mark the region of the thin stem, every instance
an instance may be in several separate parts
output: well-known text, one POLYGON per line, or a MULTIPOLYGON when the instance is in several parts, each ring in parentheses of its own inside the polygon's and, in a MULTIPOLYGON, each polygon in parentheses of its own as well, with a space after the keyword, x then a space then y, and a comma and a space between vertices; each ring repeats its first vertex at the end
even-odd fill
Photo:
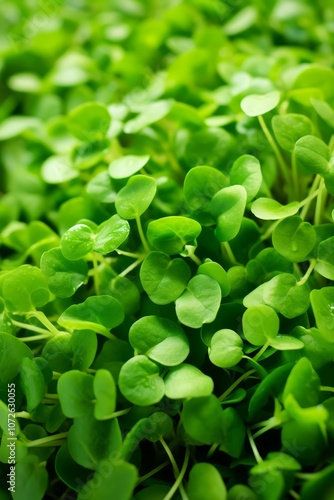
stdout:
POLYGON ((183 500, 189 500, 188 496, 185 491, 181 483, 185 474, 188 465, 190 452, 188 447, 186 447, 186 450, 183 464, 180 472, 175 482, 172 487, 164 498, 163 500, 171 500, 178 489, 180 489, 181 496, 183 500))
POLYGON ((62 374, 58 372, 53 371, 52 381, 53 380, 58 380, 62 374))
POLYGON ((266 432, 282 424, 282 421, 278 419, 273 418, 271 423, 261 429, 253 435, 253 439, 255 439, 266 432))
POLYGON ((255 458, 257 462, 257 463, 261 463, 263 460, 259 453, 253 438, 251 433, 249 429, 247 429, 247 435, 255 458))
POLYGON ((120 273, 119 272, 119 276, 125 277, 123 276, 125 276, 138 266, 143 260, 143 257, 139 258, 141 259, 138 259, 130 265, 124 270, 120 273))
POLYGON ((160 441, 166 452, 172 465, 175 477, 176 475, 177 477, 180 473, 177 464, 171 451, 169 447, 162 437, 161 439, 160 437, 160 441))
POLYGON ((199 266, 203 263, 202 262, 195 254, 195 249, 197 248, 191 245, 185 245, 185 249, 186 249, 188 253, 188 257, 199 266))
POLYGON ((166 461, 164 462, 155 468, 150 471, 150 472, 143 476, 139 477, 137 481, 137 485, 141 484, 143 482, 170 464, 170 462, 168 461, 166 461))
POLYGON ((309 191, 309 196, 304 200, 300 203, 300 207, 304 205, 304 207, 300 214, 300 217, 304 220, 307 214, 309 208, 314 197, 313 195, 317 189, 319 184, 321 180, 321 176, 320 175, 316 175, 314 179, 313 183, 309 191))
POLYGON ((134 259, 138 259, 142 257, 143 257, 143 255, 139 253, 134 253, 125 251, 118 249, 116 249, 117 254, 122 255, 129 257, 136 258, 134 259))
POLYGON ((257 371, 254 369, 253 369, 246 372, 235 381, 219 398, 219 401, 223 401, 240 383, 246 379, 251 375, 257 371))
POLYGON ((16 412, 15 415, 16 418, 20 418, 31 419, 31 417, 30 413, 29 413, 25 411, 20 411, 22 412, 16 412))
POLYGON ((210 448, 207 454, 207 459, 209 459, 213 454, 219 446, 219 443, 214 443, 210 448))
POLYGON ((92 251, 93 272, 94 288, 96 296, 97 295, 99 295, 100 284, 99 273, 99 268, 96 256, 96 252, 92 251))
POLYGON ((33 331, 37 333, 50 335, 50 331, 30 324, 17 321, 13 319, 11 319, 12 324, 22 329, 27 329, 25 330, 33 331))
POLYGON ((319 225, 321 223, 322 207, 323 191, 324 193, 325 182, 323 178, 322 178, 320 182, 319 188, 319 192, 317 196, 316 205, 315 211, 314 222, 315 225, 319 225))
POLYGON ((144 233, 141 222, 140 216, 136 216, 136 222, 139 235, 145 251, 147 253, 151 252, 150 251, 150 249, 144 233))
POLYGON ((316 259, 312 259, 310 262, 310 263, 309 267, 304 275, 296 284, 297 286, 301 286, 307 281, 311 274, 317 263, 317 261, 316 259))
POLYGON ((45 396, 45 398, 50 399, 54 399, 58 400, 59 398, 58 394, 56 394, 46 393, 45 396))
POLYGON ((320 386, 320 390, 323 391, 330 392, 334 392, 334 388, 329 386, 320 386))
POLYGON ((266 137, 270 145, 271 146, 276 157, 279 165, 281 169, 282 174, 288 187, 290 185, 290 181, 289 174, 287 167, 278 147, 275 142, 263 118, 264 117, 260 115, 258 118, 259 122, 264 134, 266 137))
POLYGON ((55 335, 59 335, 61 333, 49 320, 42 311, 30 311, 27 316, 30 317, 36 317, 51 333, 55 335))
POLYGON ((252 359, 255 361, 257 361, 267 349, 268 348, 270 344, 267 341, 267 343, 262 346, 262 347, 258 352, 252 359))
POLYGON ((294 191, 295 198, 298 200, 300 195, 299 189, 298 174, 296 162, 296 157, 295 150, 293 150, 292 153, 291 161, 292 169, 292 175, 294 191))
POLYGON ((19 337, 21 341, 25 342, 29 342, 34 341, 48 339, 54 336, 49 332, 50 333, 42 335, 38 335, 27 337, 19 337))
POLYGON ((232 265, 240 265, 237 261, 231 248, 228 242, 222 242, 221 244, 221 248, 223 253, 225 252, 232 265))
POLYGON ((114 412, 108 416, 104 418, 104 420, 109 419, 120 417, 120 416, 125 415, 132 409, 130 408, 122 410, 121 410, 114 412))
POLYGON ((282 220, 277 220, 269 226, 269 227, 264 234, 260 238, 262 241, 270 237, 274 230, 281 221, 282 220))
POLYGON ((300 499, 300 495, 298 493, 291 489, 290 491, 289 489, 289 494, 294 498, 297 500, 300 499))
POLYGON ((314 478, 315 473, 307 473, 295 472, 295 477, 299 479, 305 480, 309 480, 314 478))
POLYGON ((57 442, 62 439, 67 437, 68 433, 69 432, 65 432, 61 433, 46 437, 31 441, 28 441, 26 445, 28 447, 35 447, 42 446, 46 443, 50 446, 52 446, 52 444, 48 444, 54 442, 52 441, 57 441, 57 442))

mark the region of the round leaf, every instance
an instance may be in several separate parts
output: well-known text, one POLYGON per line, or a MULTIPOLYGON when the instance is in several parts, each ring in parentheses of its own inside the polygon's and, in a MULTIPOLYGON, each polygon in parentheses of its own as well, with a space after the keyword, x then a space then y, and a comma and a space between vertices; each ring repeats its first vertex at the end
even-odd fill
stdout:
POLYGON ((218 263, 214 262, 207 258, 204 263, 199 266, 197 272, 197 276, 202 274, 211 277, 217 281, 221 289, 222 297, 224 297, 228 295, 230 291, 230 283, 226 271, 218 263))
POLYGON ((156 193, 157 187, 155 179, 144 175, 137 175, 131 177, 123 188, 118 192, 115 204, 117 212, 123 219, 127 219, 129 220, 137 218, 145 212, 151 203, 156 193))
POLYGON ((165 385, 163 380, 159 375, 159 369, 156 364, 143 355, 139 355, 127 361, 122 367, 119 376, 119 387, 122 394, 126 398, 132 403, 139 406, 149 406, 157 403, 163 398, 165 391, 165 385))
POLYGON ((140 354, 144 354, 153 360, 166 366, 174 366, 183 362, 189 354, 189 344, 188 339, 180 326, 176 323, 170 320, 156 316, 145 316, 134 323, 131 327, 129 333, 129 340, 132 347, 140 354))
POLYGON ((262 115, 274 109, 278 104, 280 100, 280 91, 273 91, 266 94, 262 95, 255 94, 249 95, 243 98, 241 102, 241 108, 247 116, 254 117, 262 115))
POLYGON ((253 202, 251 208, 252 213, 259 219, 268 220, 278 220, 287 217, 291 216, 297 213, 300 207, 299 202, 295 201, 288 204, 284 206, 277 201, 269 198, 259 198, 253 202))
POLYGON ((127 238, 130 232, 130 227, 128 222, 115 214, 109 219, 102 223, 98 228, 96 232, 94 241, 93 246, 94 250, 100 253, 105 254, 109 253, 113 251, 119 247, 127 238))
POLYGON ((190 270, 185 261, 179 258, 171 259, 166 253, 153 251, 148 254, 143 263, 140 270, 140 278, 143 288, 153 302, 157 304, 168 304, 176 300, 184 290, 190 278, 191 274, 190 270))
POLYGON ((289 152, 293 151, 296 142, 302 137, 308 135, 312 134, 312 122, 306 116, 299 114, 294 114, 290 113, 292 114, 278 115, 274 116, 272 120, 272 125, 276 140, 282 148, 289 152))
POLYGON ((241 155, 233 164, 230 173, 230 179, 231 185, 240 185, 244 187, 247 193, 247 203, 256 196, 259 190, 262 183, 262 174, 260 165, 259 160, 255 157, 251 155, 241 155))
POLYGON ((111 296, 108 295, 90 296, 82 303, 72 305, 65 310, 59 318, 58 321, 59 325, 70 330, 77 330, 90 329, 102 334, 109 334, 109 330, 121 324, 124 319, 124 311, 122 306, 118 300, 111 296))
POLYGON ((243 355, 243 343, 241 338, 235 331, 228 329, 223 329, 216 332, 211 339, 211 345, 209 349, 209 358, 213 364, 222 368, 230 368, 239 363, 243 355))
POLYGON ((215 230, 215 235, 219 241, 223 242, 231 240, 238 234, 244 213, 247 197, 247 192, 243 186, 235 185, 220 190, 212 199, 210 205, 210 212, 212 216, 217 222, 217 226, 215 230))
POLYGON ((50 299, 50 292, 45 278, 40 269, 36 267, 28 265, 23 265, 4 275, 0 293, 8 310, 14 312, 27 312, 35 310, 36 307, 41 307, 48 303, 50 299))
POLYGON ((215 319, 219 309, 221 298, 221 290, 219 285, 216 280, 204 275, 197 275, 189 281, 186 289, 180 297, 176 301, 176 313, 179 320, 183 324, 192 328, 200 328, 205 323, 210 323, 215 319))
POLYGON ((116 385, 112 375, 108 370, 104 369, 99 369, 96 373, 94 377, 93 384, 93 389, 96 400, 94 410, 94 417, 98 420, 104 420, 110 418, 115 410, 116 406, 116 398, 117 394, 116 389, 116 385))
POLYGON ((296 162, 299 171, 304 175, 319 174, 326 174, 329 170, 330 148, 320 139, 312 135, 308 135, 303 137, 296 142, 295 149, 296 162))
POLYGON ((203 500, 206 498, 210 498, 210 500, 227 500, 227 491, 223 480, 219 472, 211 463, 202 463, 196 463, 192 468, 189 475, 189 479, 187 489, 189 500, 203 500))
POLYGON ((88 226, 84 224, 77 224, 66 231, 62 237, 61 242, 61 250, 64 257, 69 260, 78 260, 85 256, 93 250, 94 244, 94 233, 92 229, 88 226))
POLYGON ((190 218, 179 216, 170 216, 155 220, 149 223, 147 231, 147 236, 150 244, 160 251, 162 251, 170 255, 180 253, 183 251, 186 244, 192 244, 200 234, 202 228, 198 222, 190 218))
POLYGON ((172 369, 168 374, 165 380, 165 395, 171 399, 182 399, 194 397, 200 397, 209 396, 212 392, 214 387, 213 380, 208 376, 202 373, 199 369, 192 365, 188 364, 182 364, 177 367, 172 369))
POLYGON ((322 337, 326 340, 330 342, 334 342, 334 287, 325 287, 317 291, 316 289, 311 291, 310 296, 312 307, 314 314, 317 326, 322 337))
POLYGON ((268 341, 276 337, 279 330, 279 319, 276 313, 272 308, 265 305, 259 305, 248 308, 243 315, 242 321, 243 331, 246 339, 252 344, 258 346, 264 345, 268 341))
POLYGON ((102 139, 106 134, 109 128, 111 120, 110 114, 105 106, 99 103, 93 102, 88 102, 81 105, 70 111, 68 118, 68 125, 72 134, 79 139, 85 142, 89 142, 102 139))
POLYGON ((71 297, 82 284, 86 283, 88 275, 88 267, 86 262, 82 260, 71 261, 65 258, 59 248, 55 248, 43 253, 40 265, 43 273, 46 279, 51 292, 57 296, 62 298, 71 297))
POLYGON ((210 445, 214 443, 221 443, 224 437, 222 426, 223 411, 222 410, 221 405, 217 397, 212 394, 205 397, 196 397, 185 401, 183 406, 182 419, 182 423, 186 432, 191 438, 204 444, 210 445))
POLYGON ((93 405, 94 396, 93 387, 93 376, 76 370, 71 370, 61 375, 58 381, 57 389, 62 410, 65 416, 72 418, 79 417, 85 415, 89 406, 93 405))
POLYGON ((112 178, 117 179, 121 179, 129 177, 136 173, 144 167, 150 159, 149 155, 141 156, 128 155, 117 159, 111 162, 109 166, 109 174, 112 178))
POLYGON ((56 156, 51 156, 43 163, 42 167, 41 174, 44 181, 49 184, 58 184, 62 183, 67 182, 75 178, 79 175, 78 171, 71 166, 69 161, 66 157, 56 156))
POLYGON ((284 257, 291 262, 303 262, 316 244, 316 234, 311 224, 307 222, 303 222, 301 218, 297 216, 293 216, 282 220, 274 230, 272 238, 274 248, 284 257))
POLYGON ((315 270, 324 277, 333 281, 334 279, 334 236, 321 242, 318 247, 317 258, 317 262, 315 270))
POLYGON ((309 306, 309 289, 308 284, 298 285, 295 276, 286 273, 282 273, 271 280, 267 283, 265 285, 263 293, 263 298, 266 304, 270 306, 287 318, 294 318, 306 312, 309 306))
POLYGON ((198 166, 191 169, 187 174, 185 178, 183 190, 184 197, 187 203, 192 210, 205 209, 207 208, 213 196, 221 189, 227 187, 228 183, 225 175, 215 168, 207 166, 198 166))
POLYGON ((277 335, 274 339, 270 339, 269 343, 271 347, 273 347, 278 350, 296 350, 303 349, 304 347, 304 343, 300 340, 294 337, 287 335, 277 335))
POLYGON ((34 353, 20 340, 11 334, 1 332, 0 335, 0 379, 1 383, 6 384, 12 381, 20 371, 22 362, 24 358, 32 358, 34 353))

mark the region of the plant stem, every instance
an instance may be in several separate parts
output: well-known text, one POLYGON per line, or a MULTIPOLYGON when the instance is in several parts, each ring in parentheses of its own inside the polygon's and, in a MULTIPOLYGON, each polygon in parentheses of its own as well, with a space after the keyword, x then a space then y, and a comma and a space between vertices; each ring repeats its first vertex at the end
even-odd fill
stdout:
POLYGON ((253 438, 251 433, 249 429, 247 429, 247 435, 249 439, 250 445, 252 449, 254 456, 257 462, 257 463, 261 463, 263 460, 259 453, 253 438))
POLYGON ((334 392, 334 388, 329 386, 320 386, 320 390, 323 391, 330 392, 334 392))
POLYGON ((195 254, 195 249, 197 248, 191 245, 185 245, 185 248, 188 252, 188 257, 199 266, 203 263, 202 262, 195 254))
POLYGON ((62 433, 61 433, 46 437, 31 441, 28 441, 26 445, 28 447, 35 447, 42 446, 46 443, 50 446, 52 446, 52 442, 55 441, 59 441, 59 440, 67 437, 68 433, 69 432, 64 432, 62 433))
POLYGON ((53 337, 53 335, 49 333, 48 334, 32 336, 28 337, 19 337, 22 342, 28 342, 40 340, 48 339, 52 337, 53 337))
POLYGON ((309 196, 300 203, 300 206, 304 206, 304 207, 300 215, 300 217, 304 220, 306 216, 311 203, 313 199, 313 198, 318 195, 314 195, 315 191, 317 191, 318 186, 321 180, 321 179, 320 175, 316 175, 314 179, 313 183, 309 191, 309 196))
POLYGON ((183 500, 189 500, 188 496, 185 491, 183 487, 182 482, 184 476, 188 465, 189 459, 189 449, 190 448, 186 447, 185 455, 183 464, 180 472, 175 482, 172 487, 164 498, 163 500, 171 500, 179 487, 181 495, 181 496, 183 500))
POLYGON ((139 258, 141 259, 138 259, 130 265, 124 270, 120 273, 119 272, 119 276, 120 276, 124 277, 134 269, 143 261, 143 257, 139 258))
POLYGON ((50 399, 54 399, 58 400, 59 398, 58 394, 56 394, 46 393, 45 396, 45 398, 50 399))
POLYGON ((22 412, 16 412, 15 415, 16 418, 20 418, 31 419, 31 417, 30 413, 29 413, 25 411, 20 411, 22 412))
POLYGON ((229 259, 231 264, 236 266, 239 265, 240 265, 237 261, 231 248, 228 242, 222 242, 221 245, 222 252, 227 254, 228 259, 229 259))
POLYGON ((136 222, 139 235, 143 246, 146 253, 150 253, 150 249, 144 233, 141 222, 140 216, 136 216, 136 222))
POLYGON ((307 281, 316 265, 317 264, 317 260, 315 259, 311 259, 309 267, 306 272, 304 276, 296 283, 297 286, 301 286, 307 281))
POLYGON ((325 183, 323 178, 321 178, 318 195, 317 194, 316 206, 315 210, 314 223, 315 225, 319 225, 321 222, 322 208, 322 204, 323 194, 325 186, 325 183))
POLYGON ((116 254, 122 255, 133 258, 138 259, 143 257, 143 255, 139 253, 134 253, 121 250, 117 249, 115 250, 118 253, 116 254))
POLYGON ((34 331, 34 332, 46 335, 50 335, 50 331, 30 324, 17 321, 13 319, 11 319, 12 324, 22 329, 31 330, 29 331, 34 331))
POLYGON ((235 381, 219 398, 219 401, 223 401, 240 383, 246 379, 251 375, 257 371, 254 369, 253 369, 246 372, 235 381))
POLYGON ((280 152, 278 147, 275 142, 264 120, 262 115, 261 114, 258 118, 259 122, 264 134, 266 137, 270 145, 271 146, 276 157, 279 165, 281 169, 282 174, 288 187, 290 184, 290 179, 288 170, 284 160, 280 152))
POLYGON ((28 313, 27 317, 36 317, 50 332, 54 335, 58 335, 62 333, 49 321, 49 320, 42 311, 32 311, 28 313))
POLYGON ((164 462, 155 468, 145 475, 138 478, 137 483, 137 485, 141 484, 143 482, 147 479, 154 475, 171 463, 168 461, 166 461, 164 462))
POLYGON ((262 241, 270 237, 273 232, 277 226, 281 221, 282 220, 277 220, 269 226, 269 227, 266 231, 260 238, 262 241))
POLYGON ((92 253, 93 271, 94 286, 95 294, 98 295, 99 295, 100 282, 99 277, 99 268, 96 256, 96 252, 93 251, 92 253))
POLYGON ((214 443, 210 448, 207 454, 207 459, 209 459, 213 454, 219 446, 219 443, 214 443))
POLYGON ((122 410, 121 410, 114 412, 108 416, 103 419, 105 420, 120 417, 120 416, 125 415, 132 409, 130 408, 122 410))
POLYGON ((296 159, 295 150, 293 150, 292 153, 291 161, 292 169, 292 174, 294 191, 294 195, 297 201, 299 199, 300 194, 299 189, 298 174, 297 170, 296 159))
POLYGON ((174 474, 177 477, 180 473, 177 464, 171 451, 169 447, 162 437, 161 439, 160 437, 160 441, 166 452, 166 453, 168 456, 173 468, 174 474))
POLYGON ((289 494, 294 498, 297 500, 300 499, 300 495, 298 493, 291 489, 290 491, 289 489, 289 494))
POLYGON ((258 352, 252 359, 255 361, 257 361, 266 350, 269 346, 270 345, 267 341, 267 343, 262 346, 262 347, 258 352))

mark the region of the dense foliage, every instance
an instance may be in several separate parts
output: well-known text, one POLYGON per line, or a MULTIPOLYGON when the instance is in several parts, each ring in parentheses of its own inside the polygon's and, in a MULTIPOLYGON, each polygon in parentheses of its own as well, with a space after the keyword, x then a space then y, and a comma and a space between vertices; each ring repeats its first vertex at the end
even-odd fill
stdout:
POLYGON ((238 500, 329 499, 334 497, 334 226, 333 222, 334 168, 334 15, 331 0, 222 1, 216 0, 2 0, 0 47, 0 148, 1 190, 0 355, 1 499, 158 500, 238 500), (15 393, 15 434, 16 488, 12 495, 7 491, 10 430, 8 424, 9 386, 15 393))

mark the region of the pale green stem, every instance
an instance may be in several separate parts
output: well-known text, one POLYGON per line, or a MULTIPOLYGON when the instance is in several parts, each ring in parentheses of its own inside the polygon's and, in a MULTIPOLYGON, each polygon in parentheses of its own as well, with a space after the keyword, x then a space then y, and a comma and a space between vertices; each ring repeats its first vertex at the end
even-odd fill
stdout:
POLYGON ((321 176, 320 175, 316 175, 314 179, 313 183, 309 191, 309 196, 304 200, 300 203, 300 206, 304 206, 304 207, 300 215, 300 217, 304 220, 306 216, 314 196, 312 196, 317 189, 319 184, 321 180, 321 176))
POLYGON ((320 390, 323 391, 330 392, 334 392, 334 387, 326 386, 320 386, 320 390))
POLYGON ((31 336, 29 337, 19 337, 22 342, 29 342, 42 340, 49 339, 53 337, 53 336, 54 335, 49 332, 48 334, 31 336))
POLYGON ((51 399, 55 399, 58 400, 59 398, 58 394, 46 393, 45 396, 45 398, 51 399))
POLYGON ((143 257, 143 255, 142 254, 129 252, 118 249, 114 250, 120 255, 122 255, 133 258, 138 259, 143 257))
POLYGON ((291 489, 290 491, 289 489, 289 493, 294 499, 298 500, 300 499, 300 495, 298 493, 291 489))
POLYGON ((262 241, 270 237, 274 230, 281 221, 282 220, 278 220, 271 224, 270 226, 266 231, 261 237, 261 239, 262 241))
POLYGON ((255 458, 257 463, 261 463, 263 460, 259 453, 253 438, 251 433, 249 429, 247 429, 247 435, 255 458))
POLYGON ((262 347, 258 352, 252 359, 255 361, 257 361, 267 349, 270 345, 270 344, 268 341, 267 343, 262 346, 262 347))
POLYGON ((141 222, 140 216, 137 216, 136 218, 136 222, 139 235, 143 246, 146 253, 150 253, 150 249, 144 233, 141 222))
POLYGON ((315 225, 319 225, 321 223, 322 209, 323 191, 324 193, 325 184, 324 179, 321 179, 319 187, 319 191, 316 202, 315 214, 314 219, 314 223, 315 225))
POLYGON ((31 419, 31 417, 30 413, 29 413, 25 411, 20 411, 22 412, 17 412, 15 413, 15 417, 19 418, 30 419, 31 419))
POLYGON ((188 257, 199 266, 203 263, 201 261, 195 254, 195 247, 191 245, 185 245, 185 248, 188 252, 188 257))
POLYGON ((122 410, 121 410, 114 412, 108 416, 103 419, 105 420, 115 418, 125 415, 132 409, 130 408, 122 410))
POLYGON ((312 259, 310 262, 309 268, 307 270, 305 274, 296 284, 297 286, 301 286, 302 285, 307 281, 311 274, 317 263, 317 261, 316 259, 312 259))
POLYGON ((266 432, 282 424, 282 421, 273 417, 272 419, 269 419, 273 421, 267 425, 254 434, 253 438, 255 439, 266 432))
POLYGON ((293 150, 292 153, 291 161, 292 167, 292 176, 293 180, 294 192, 296 198, 298 201, 300 194, 298 178, 298 173, 297 169, 296 160, 295 150, 293 150))
POLYGON ((49 320, 42 311, 32 311, 27 314, 28 318, 32 316, 37 318, 52 334, 57 335, 61 334, 61 333, 49 320))
POLYGON ((119 276, 120 276, 124 277, 134 269, 144 260, 142 256, 141 258, 136 260, 135 262, 130 265, 124 270, 120 273, 119 272, 119 276))
POLYGON ((181 494, 182 500, 189 500, 189 498, 185 491, 183 487, 182 482, 184 476, 188 465, 190 452, 188 447, 186 447, 185 456, 183 464, 180 472, 175 482, 172 487, 164 498, 163 500, 171 500, 178 489, 179 489, 181 494))
POLYGON ((20 322, 13 319, 11 319, 12 324, 22 329, 31 330, 29 331, 34 331, 34 332, 46 335, 50 335, 50 331, 45 329, 43 329, 34 325, 29 324, 20 322))
POLYGON ((168 461, 166 461, 164 462, 155 468, 145 475, 138 478, 137 483, 137 485, 141 484, 143 482, 154 475, 161 470, 170 464, 170 462, 168 461))
POLYGON ((254 369, 252 369, 245 373, 236 380, 219 398, 219 401, 223 401, 240 383, 246 379, 251 375, 257 371, 254 369))
POLYGON ((286 183, 287 183, 287 188, 290 184, 290 179, 288 170, 284 160, 280 152, 278 147, 275 142, 263 118, 264 117, 260 115, 258 118, 261 127, 270 145, 271 146, 276 157, 279 165, 281 169, 281 171, 286 183))
POLYGON ((222 252, 226 251, 227 256, 230 261, 232 265, 240 265, 237 261, 230 246, 228 242, 222 242, 221 245, 222 252))
POLYGON ((96 256, 96 252, 92 252, 93 271, 94 285, 95 294, 98 295, 99 295, 100 282, 99 275, 99 268, 96 256))
POLYGON ((160 437, 160 441, 166 452, 172 465, 175 476, 178 476, 180 473, 177 464, 171 451, 169 447, 162 437, 161 439, 160 437))
POLYGON ((65 432, 61 433, 46 437, 31 441, 28 441, 26 444, 27 447, 35 447, 42 446, 45 444, 52 446, 53 441, 57 441, 57 442, 62 439, 67 437, 68 433, 69 432, 65 432))
POLYGON ((58 380, 62 374, 58 372, 55 372, 54 370, 52 379, 54 380, 58 380))
POLYGON ((219 443, 214 443, 210 448, 207 454, 207 459, 209 459, 220 445, 219 443))

